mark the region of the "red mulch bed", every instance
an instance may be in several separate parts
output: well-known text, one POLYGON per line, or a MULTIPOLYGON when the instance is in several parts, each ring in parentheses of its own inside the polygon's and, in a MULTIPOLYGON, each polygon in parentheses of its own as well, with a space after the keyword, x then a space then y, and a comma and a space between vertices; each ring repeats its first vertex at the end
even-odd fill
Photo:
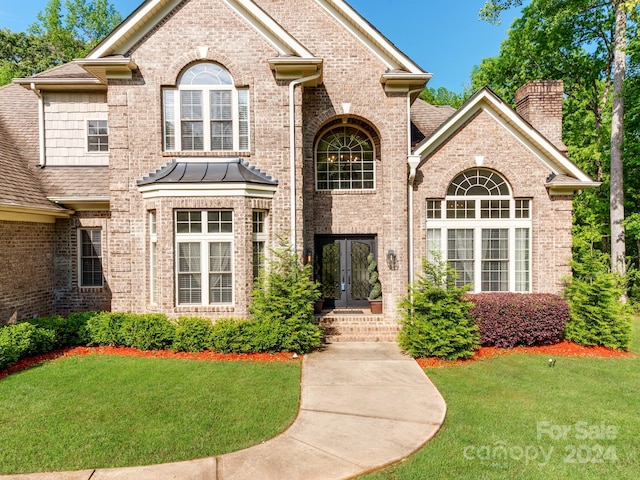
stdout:
POLYGON ((579 345, 568 341, 564 341, 557 344, 540 346, 528 347, 521 346, 509 349, 505 348, 489 347, 481 347, 472 358, 463 360, 457 360, 453 361, 436 358, 419 358, 417 361, 421 367, 439 367, 465 364, 482 359, 518 353, 532 354, 531 353, 555 356, 591 357, 600 358, 621 358, 638 356, 630 352, 621 351, 599 346, 589 347, 579 345))
POLYGON ((174 352, 169 350, 151 351, 143 351, 132 348, 124 347, 77 347, 65 349, 21 359, 16 363, 5 369, 0 371, 0 379, 43 362, 64 356, 96 354, 102 354, 143 357, 152 358, 168 358, 228 361, 284 362, 295 361, 292 353, 285 352, 272 354, 266 353, 238 354, 226 354, 208 351, 196 353, 182 352, 174 352))

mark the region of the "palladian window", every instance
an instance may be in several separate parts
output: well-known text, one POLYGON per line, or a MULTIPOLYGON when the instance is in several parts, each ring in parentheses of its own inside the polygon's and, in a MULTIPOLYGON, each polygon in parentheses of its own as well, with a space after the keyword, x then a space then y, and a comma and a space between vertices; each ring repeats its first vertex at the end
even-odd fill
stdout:
POLYGON ((341 125, 326 132, 320 139, 316 147, 316 190, 343 190, 374 189, 374 146, 370 137, 363 131, 353 126, 341 125))
POLYGON ((216 63, 199 63, 192 66, 182 73, 176 88, 167 88, 163 90, 163 126, 164 148, 168 151, 249 151, 249 89, 236 88, 229 72, 216 63))
POLYGON ((457 286, 470 284, 473 292, 507 291, 520 292, 530 292, 531 285, 531 199, 513 199, 508 182, 496 172, 485 169, 474 169, 458 174, 449 185, 445 199, 426 199, 427 220, 426 241, 428 260, 433 261, 438 255, 450 265, 457 274, 456 281, 457 286))

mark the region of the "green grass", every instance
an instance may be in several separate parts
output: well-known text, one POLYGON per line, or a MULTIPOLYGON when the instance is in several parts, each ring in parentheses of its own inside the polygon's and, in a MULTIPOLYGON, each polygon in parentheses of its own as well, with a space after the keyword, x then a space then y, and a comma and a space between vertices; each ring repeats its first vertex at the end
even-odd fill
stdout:
POLYGON ((102 355, 64 357, 0 380, 0 474, 153 464, 216 455, 248 447, 273 437, 286 428, 294 419, 298 412, 300 367, 299 363, 220 362, 126 357, 102 355))
MULTIPOLYGON (((368 476, 366 480, 421 480, 429 478, 464 479, 605 479, 637 479, 640 468, 640 416, 637 411, 640 398, 640 358, 592 358, 558 357, 555 368, 548 368, 548 356, 515 354, 480 361, 459 366, 427 369, 427 373, 445 398, 448 409, 444 425, 436 437, 417 453, 398 465, 368 476), (549 432, 567 428, 566 436, 551 436, 549 432)), ((633 351, 640 354, 640 317, 635 317, 633 351)))

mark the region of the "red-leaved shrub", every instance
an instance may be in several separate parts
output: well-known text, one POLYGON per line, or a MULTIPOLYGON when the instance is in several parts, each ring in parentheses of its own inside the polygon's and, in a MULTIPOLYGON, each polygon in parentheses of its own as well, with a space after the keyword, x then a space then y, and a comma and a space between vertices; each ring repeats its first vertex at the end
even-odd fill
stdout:
POLYGON ((554 344, 562 341, 565 324, 569 319, 569 307, 566 301, 559 296, 550 294, 487 293, 482 294, 468 294, 467 299, 473 303, 470 312, 473 319, 479 328, 481 345, 509 348, 519 345, 529 346, 554 344))

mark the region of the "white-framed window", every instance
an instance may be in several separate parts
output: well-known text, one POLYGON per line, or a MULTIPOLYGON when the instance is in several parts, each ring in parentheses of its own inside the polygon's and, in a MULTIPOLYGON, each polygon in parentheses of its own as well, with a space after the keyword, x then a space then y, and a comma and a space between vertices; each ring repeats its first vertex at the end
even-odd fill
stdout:
POLYGON ((102 230, 99 228, 82 228, 78 230, 78 257, 79 273, 78 278, 80 287, 103 287, 102 250, 102 230))
POLYGON ((445 199, 426 199, 426 237, 427 259, 432 262, 438 252, 457 273, 456 283, 459 287, 470 283, 472 292, 508 291, 519 292, 531 292, 531 199, 513 198, 509 185, 501 175, 488 169, 477 168, 460 173, 450 184, 445 199))
POLYGON ((351 125, 341 125, 330 129, 322 135, 316 145, 316 189, 320 191, 335 190, 370 190, 375 188, 375 151, 373 141, 363 130, 351 125))
POLYGON ((254 282, 258 277, 261 269, 264 268, 264 253, 267 234, 265 224, 267 212, 263 210, 254 210, 252 213, 252 229, 253 251, 253 276, 254 282))
POLYGON ((151 210, 149 213, 149 233, 150 239, 149 262, 150 270, 149 275, 150 303, 154 304, 158 304, 158 277, 157 254, 157 214, 155 210, 151 210))
POLYGON ((176 88, 163 88, 163 125, 164 147, 166 151, 249 151, 249 90, 245 88, 236 88, 229 72, 217 63, 203 62, 191 66, 182 73, 176 88))
POLYGON ((176 297, 178 305, 226 305, 233 304, 233 212, 229 210, 175 210, 176 257, 176 297))
POLYGON ((87 120, 87 152, 108 152, 109 148, 108 139, 108 124, 107 120, 87 120))

